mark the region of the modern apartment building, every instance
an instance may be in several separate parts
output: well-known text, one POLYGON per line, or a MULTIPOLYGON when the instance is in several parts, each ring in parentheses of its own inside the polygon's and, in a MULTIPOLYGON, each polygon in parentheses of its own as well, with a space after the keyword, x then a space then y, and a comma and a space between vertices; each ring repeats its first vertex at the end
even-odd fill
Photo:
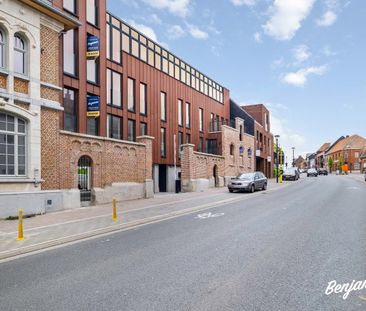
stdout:
POLYGON ((226 88, 126 23, 106 9, 106 1, 90 0, 83 1, 69 0, 54 0, 53 4, 78 19, 82 24, 76 29, 70 30, 63 35, 63 101, 64 111, 60 126, 66 131, 135 142, 137 137, 146 135, 154 137, 153 144, 153 175, 155 192, 174 191, 175 181, 180 164, 180 145, 188 143, 195 144, 195 151, 211 151, 215 143, 209 136, 210 124, 217 123, 228 124, 230 119, 229 92, 226 88), (88 112, 88 105, 94 101, 98 108, 88 112), (93 44, 99 47, 93 51, 93 44), (178 168, 174 169, 175 163, 178 168))

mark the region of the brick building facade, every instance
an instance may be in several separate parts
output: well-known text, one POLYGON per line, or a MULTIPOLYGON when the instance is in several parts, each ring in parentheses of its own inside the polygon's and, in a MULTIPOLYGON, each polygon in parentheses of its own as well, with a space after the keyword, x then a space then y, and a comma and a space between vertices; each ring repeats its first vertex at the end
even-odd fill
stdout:
POLYGON ((328 149, 325 154, 326 163, 328 163, 330 157, 331 159, 332 157, 333 167, 327 168, 331 171, 339 170, 341 164, 347 164, 349 171, 362 171, 362 165, 363 165, 361 157, 363 151, 366 146, 366 139, 358 135, 350 135, 352 136, 347 136, 340 139, 328 149))
POLYGON ((255 156, 253 151, 255 150, 255 141, 254 136, 244 133, 244 119, 236 118, 234 128, 223 124, 217 132, 212 132, 218 139, 225 143, 219 144, 219 154, 215 155, 194 151, 194 144, 186 144, 182 146, 183 151, 181 161, 182 165, 181 170, 182 185, 183 191, 189 192, 194 191, 200 191, 207 188, 226 186, 229 180, 241 173, 246 172, 253 172, 255 169, 255 156))
POLYGON ((266 177, 271 178, 273 175, 274 163, 272 147, 273 147, 273 136, 270 130, 270 113, 268 109, 262 104, 257 104, 255 105, 248 105, 242 106, 242 109, 254 118, 255 122, 254 128, 255 134, 254 134, 256 141, 255 155, 256 157, 255 165, 256 171, 260 171, 264 173, 266 177))

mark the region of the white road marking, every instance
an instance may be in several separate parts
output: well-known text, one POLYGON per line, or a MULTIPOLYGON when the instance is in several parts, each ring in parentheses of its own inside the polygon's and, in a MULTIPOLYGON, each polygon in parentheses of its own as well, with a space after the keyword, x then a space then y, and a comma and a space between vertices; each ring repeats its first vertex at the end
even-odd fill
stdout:
POLYGON ((218 213, 214 214, 210 212, 206 213, 199 214, 194 218, 199 219, 203 219, 212 218, 219 217, 224 215, 224 213, 218 213))
POLYGON ((358 190, 361 188, 357 187, 348 187, 345 189, 350 190, 358 190))

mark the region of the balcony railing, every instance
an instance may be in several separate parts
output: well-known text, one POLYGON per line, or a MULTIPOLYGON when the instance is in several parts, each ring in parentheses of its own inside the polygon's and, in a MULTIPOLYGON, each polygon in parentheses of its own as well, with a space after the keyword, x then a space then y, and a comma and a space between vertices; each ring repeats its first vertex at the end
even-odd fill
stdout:
POLYGON ((230 127, 235 128, 235 120, 215 120, 210 122, 208 131, 211 132, 217 132, 221 131, 222 126, 225 125, 230 127))

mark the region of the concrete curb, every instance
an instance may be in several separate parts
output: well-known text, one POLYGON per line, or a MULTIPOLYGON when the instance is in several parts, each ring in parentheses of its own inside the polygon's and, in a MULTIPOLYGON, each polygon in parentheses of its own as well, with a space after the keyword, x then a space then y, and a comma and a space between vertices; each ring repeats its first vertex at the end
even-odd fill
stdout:
POLYGON ((97 238, 103 235, 127 230, 141 226, 151 224, 162 221, 171 219, 180 216, 188 215, 197 212, 234 202, 243 201, 255 197, 257 197, 264 193, 280 190, 280 189, 288 186, 291 184, 283 184, 285 185, 275 189, 271 189, 264 192, 259 192, 244 197, 232 198, 219 201, 212 203, 208 203, 198 206, 169 213, 155 216, 131 222, 127 223, 118 224, 95 230, 89 231, 79 234, 64 237, 28 246, 16 249, 10 251, 0 252, 0 263, 5 261, 10 260, 14 257, 22 255, 30 255, 35 252, 45 249, 51 249, 57 246, 74 242, 79 242, 88 238, 97 238))

